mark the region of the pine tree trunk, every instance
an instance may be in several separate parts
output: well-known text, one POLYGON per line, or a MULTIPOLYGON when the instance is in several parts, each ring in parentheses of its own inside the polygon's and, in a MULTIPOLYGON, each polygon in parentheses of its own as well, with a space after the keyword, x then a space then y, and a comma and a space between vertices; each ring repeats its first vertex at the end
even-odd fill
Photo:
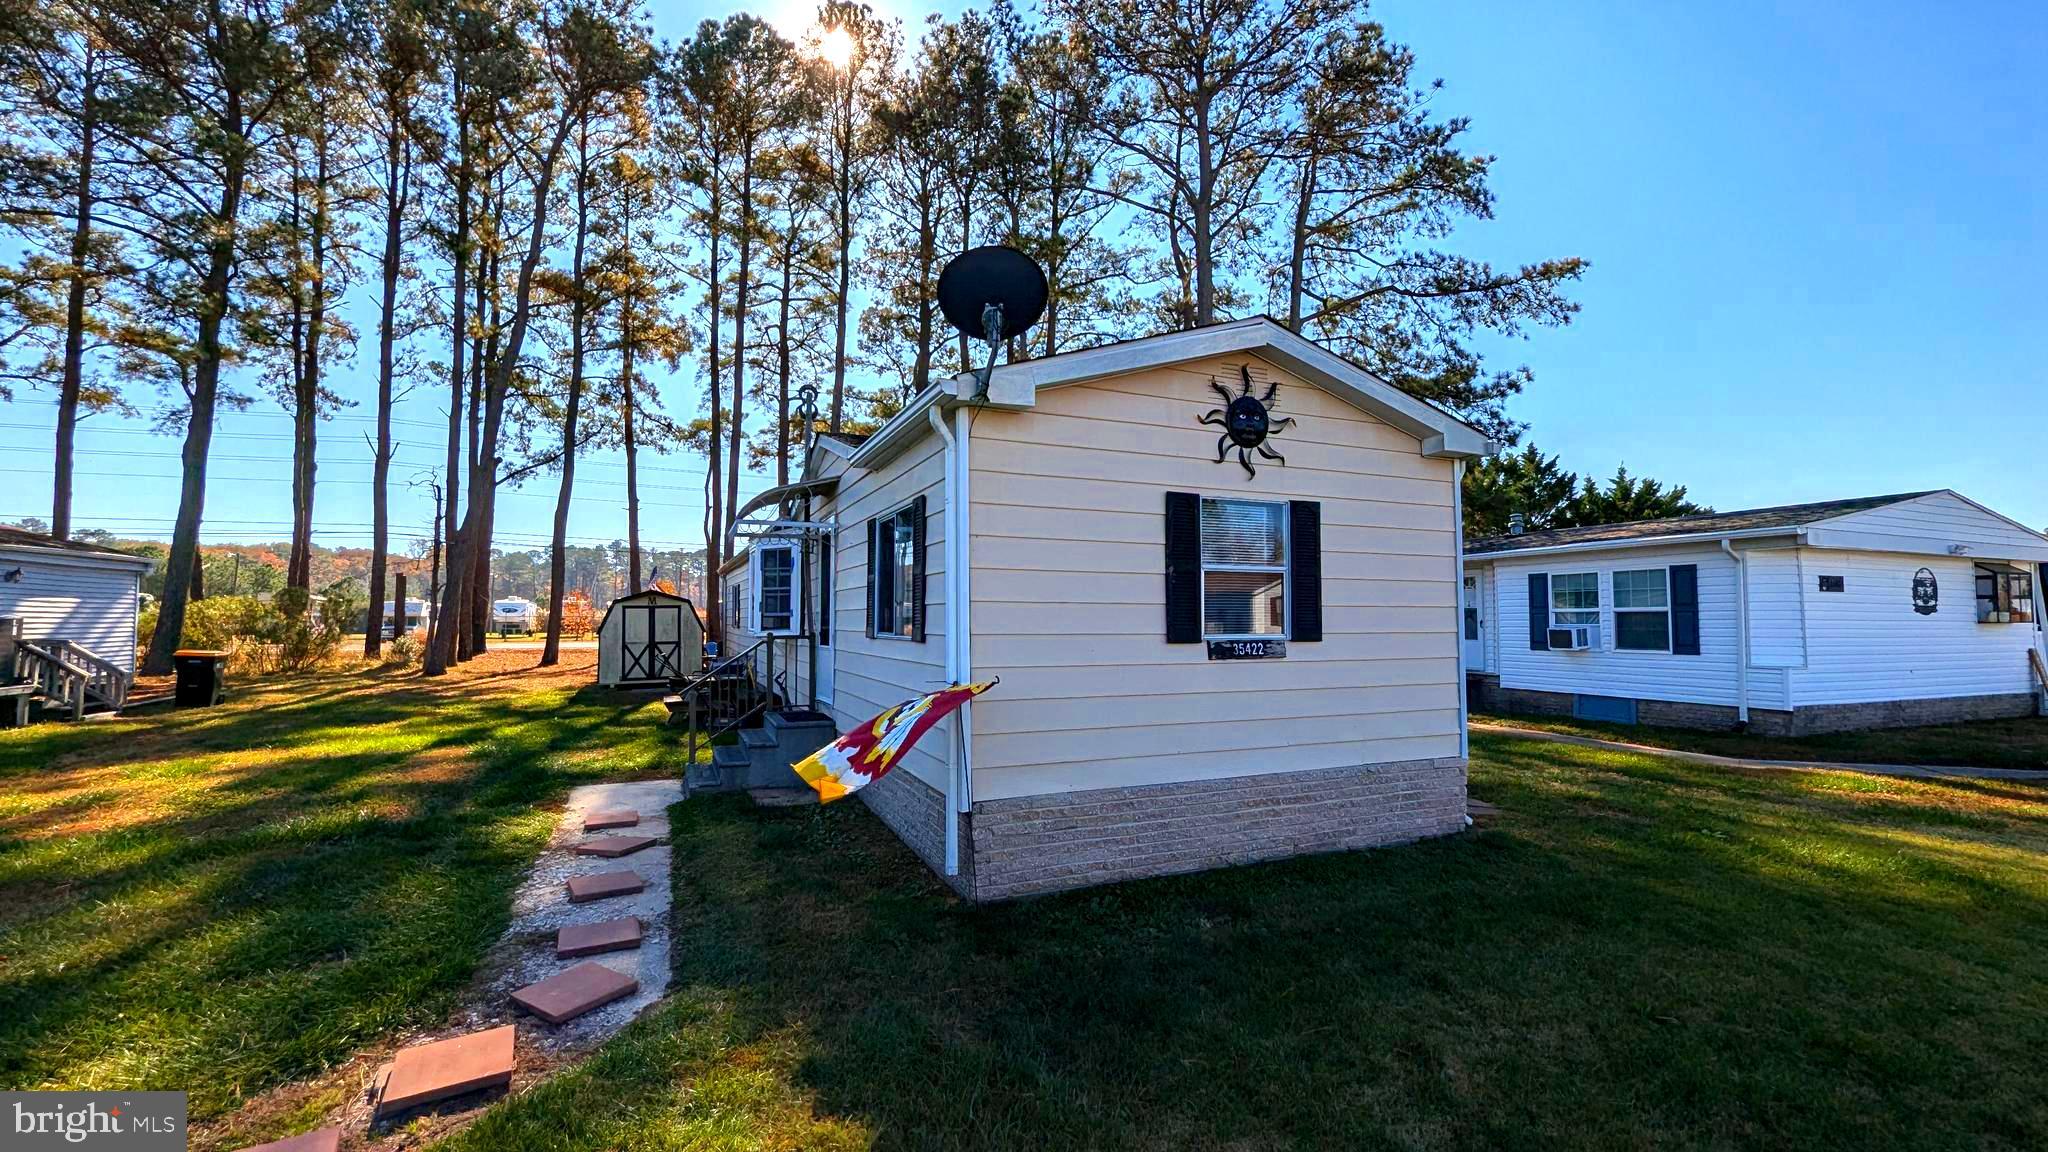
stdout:
MULTIPOLYGON (((208 457, 214 427, 223 354, 221 337, 235 262, 238 219, 246 173, 246 159, 242 148, 226 148, 218 224, 208 248, 207 269, 202 278, 190 407, 182 455, 182 487, 169 555, 157 627, 141 670, 144 675, 168 675, 173 669, 172 654, 178 649, 198 558, 198 538, 203 515, 208 457)), ((240 91, 229 89, 220 127, 230 141, 244 138, 240 91)))
MULTIPOLYGON (((466 114, 459 112, 457 133, 458 163, 455 185, 456 220, 452 255, 450 396, 445 467, 447 489, 440 524, 440 541, 445 543, 451 555, 451 574, 458 530, 456 508, 459 497, 464 399, 467 380, 465 357, 468 342, 467 279, 470 233, 471 184, 469 128, 466 114)), ((423 662, 423 676, 442 675, 454 661, 454 621, 456 600, 437 578, 432 639, 423 662)), ((464 75, 461 60, 457 61, 454 80, 456 106, 461 109, 464 75)))
MULTIPOLYGON (((379 319, 379 344, 376 442, 373 461, 373 537, 369 595, 370 604, 364 651, 366 658, 375 659, 381 655, 385 572, 389 556, 388 481, 394 453, 391 434, 395 367, 395 316, 402 261, 404 212, 409 194, 409 174, 400 108, 392 106, 386 154, 385 227, 379 319)), ((400 634, 404 631, 405 609, 401 595, 395 593, 400 634)), ((402 590, 402 575, 397 583, 402 590)))
POLYGON ((56 540, 70 539, 76 428, 81 399, 87 271, 92 233, 93 187, 97 124, 96 85, 96 56, 91 37, 87 37, 81 77, 81 102, 78 179, 67 290, 65 339, 56 428, 51 531, 56 540))
POLYGON ((740 227, 733 344, 733 385, 729 435, 730 443, 725 498, 727 527, 739 508, 739 478, 743 453, 744 417, 744 374, 747 358, 746 327, 749 303, 753 218, 751 191, 753 176, 753 141, 748 140, 741 158, 741 179, 738 216, 740 227))

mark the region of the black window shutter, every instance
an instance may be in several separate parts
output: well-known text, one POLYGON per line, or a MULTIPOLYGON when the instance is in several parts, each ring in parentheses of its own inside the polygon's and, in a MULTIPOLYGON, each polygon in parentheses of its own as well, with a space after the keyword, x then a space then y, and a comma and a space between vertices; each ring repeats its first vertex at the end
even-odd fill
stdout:
POLYGON ((1541 652, 1549 650, 1547 634, 1549 618, 1549 582, 1547 573, 1533 573, 1528 576, 1528 602, 1529 648, 1541 652))
POLYGON ((1697 655, 1701 654, 1699 605, 1697 579, 1697 564, 1673 565, 1669 568, 1670 599, 1672 622, 1672 652, 1679 655, 1697 655))
POLYGON ((1320 642, 1323 637, 1323 610, 1320 553, 1320 503, 1313 501, 1289 501, 1289 546, 1291 617, 1290 639, 1297 642, 1320 642))
POLYGON ((877 613, 881 601, 880 574, 877 561, 878 551, 877 535, 883 521, 872 517, 867 523, 866 585, 867 589, 866 633, 869 638, 877 636, 877 613))
POLYGON ((1199 643, 1202 638, 1200 595, 1201 577, 1201 547, 1200 498, 1198 494, 1168 491, 1165 495, 1165 593, 1166 639, 1169 644, 1199 643))
POLYGON ((912 525, 913 557, 912 618, 912 639, 920 644, 926 640, 926 499, 921 495, 913 500, 910 510, 912 525))

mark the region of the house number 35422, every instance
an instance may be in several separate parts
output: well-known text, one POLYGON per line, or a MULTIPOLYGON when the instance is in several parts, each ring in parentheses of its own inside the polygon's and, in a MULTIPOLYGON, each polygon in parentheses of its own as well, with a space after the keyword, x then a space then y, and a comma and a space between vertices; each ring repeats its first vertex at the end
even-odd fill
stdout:
POLYGON ((1208 659, 1215 660, 1276 659, 1285 657, 1285 640, 1276 639, 1272 640, 1211 640, 1208 646, 1208 659))

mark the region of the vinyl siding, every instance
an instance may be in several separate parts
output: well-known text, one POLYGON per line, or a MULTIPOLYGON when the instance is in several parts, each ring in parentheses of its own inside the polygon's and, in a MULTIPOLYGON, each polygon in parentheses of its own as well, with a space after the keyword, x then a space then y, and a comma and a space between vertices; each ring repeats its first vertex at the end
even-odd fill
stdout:
POLYGON ((1802 561, 1809 578, 1803 587, 1809 635, 1807 668, 1792 673, 1797 704, 1808 705, 2026 692, 2031 689, 2026 650, 2038 641, 2037 624, 1978 624, 1975 611, 1973 559, 1804 549, 1802 561), (1938 610, 1930 616, 1914 612, 1910 587, 1915 572, 1924 566, 1935 574, 1939 591, 1938 610), (1817 575, 1843 575, 1846 589, 1840 593, 1819 593, 1817 575))
MULTIPOLYGON (((834 660, 833 701, 824 706, 842 732, 911 697, 945 685, 945 537, 944 444, 934 435, 927 434, 890 462, 874 470, 856 470, 836 462, 821 470, 821 475, 841 474, 842 484, 830 501, 813 507, 813 518, 835 522, 831 645, 818 658, 834 660), (866 532, 869 519, 893 512, 921 494, 925 497, 926 586, 925 641, 867 636, 868 593, 866 532)), ((950 719, 920 740, 899 766, 938 790, 945 788, 947 756, 955 740, 950 719)), ((790 640, 778 646, 777 663, 791 669, 792 698, 803 703, 809 701, 808 641, 790 640)))
POLYGON ((23 636, 30 640, 60 638, 76 642, 94 654, 132 673, 136 657, 139 572, 132 568, 95 564, 87 557, 60 560, 32 553, 0 551, 0 571, 22 569, 19 581, 0 583, 0 617, 17 617, 23 620, 23 636))
POLYGON ((978 413, 972 431, 973 662, 977 679, 1000 675, 1001 686, 974 704, 974 797, 978 800, 1449 756, 1458 753, 1456 582, 1450 461, 1423 458, 1415 439, 1254 359, 1254 375, 1281 383, 1276 413, 1299 421, 1269 441, 1287 462, 1259 460, 1255 479, 1231 459, 1216 463, 1218 430, 1197 421, 1221 403, 1210 381, 1236 382, 1239 356, 1165 368, 1040 393, 1031 411, 978 413), (1317 500, 1322 510, 1324 640, 1291 644, 1284 660, 1210 662, 1204 645, 1164 642, 1164 493, 1168 490, 1276 501, 1317 500))
MULTIPOLYGON (((1499 640, 1497 668, 1502 687, 1730 706, 1737 704, 1737 582, 1734 562, 1716 547, 1677 546, 1578 553, 1495 561, 1492 571, 1499 640), (1698 567, 1701 650, 1699 656, 1615 650, 1613 572, 1691 563, 1698 567), (1528 632, 1528 575, 1590 572, 1599 574, 1602 639, 1599 651, 1566 652, 1530 650, 1528 632)), ((1753 674, 1750 679, 1750 704, 1760 708, 1786 708, 1784 676, 1753 674)), ((1765 613, 1774 620, 1781 612, 1765 613)))
POLYGON ((1859 547, 1881 548, 1888 539, 1903 551, 1919 551, 1918 545, 1931 541, 1938 545, 1959 544, 1970 547, 1972 556, 1982 557, 2030 555, 2048 545, 2040 535, 1979 508, 1952 492, 1937 492, 1921 498, 1829 520, 1815 526, 1815 532, 1857 533, 1859 547))
POLYGON ((1798 548, 1761 549, 1746 551, 1749 573, 1751 664, 1752 669, 1800 668, 1806 661, 1806 629, 1801 589, 1804 578, 1798 548))

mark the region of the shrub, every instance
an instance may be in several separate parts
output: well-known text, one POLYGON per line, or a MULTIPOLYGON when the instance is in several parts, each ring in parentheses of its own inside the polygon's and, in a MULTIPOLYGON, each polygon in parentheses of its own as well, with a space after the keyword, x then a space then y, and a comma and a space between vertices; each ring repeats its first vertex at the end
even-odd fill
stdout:
POLYGON ((418 664, 423 657, 425 637, 423 632, 417 631, 396 636, 383 648, 383 659, 386 664, 402 667, 409 667, 418 664))

